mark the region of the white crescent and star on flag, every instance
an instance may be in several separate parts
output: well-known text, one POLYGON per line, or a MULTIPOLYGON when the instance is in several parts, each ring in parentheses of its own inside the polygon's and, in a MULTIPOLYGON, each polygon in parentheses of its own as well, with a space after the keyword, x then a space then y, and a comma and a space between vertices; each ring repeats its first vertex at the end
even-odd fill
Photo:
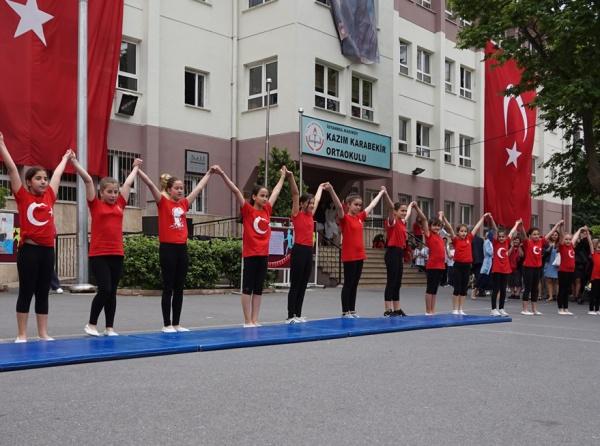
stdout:
MULTIPOLYGON (((528 127, 528 121, 524 103, 521 95, 516 96, 512 95, 509 95, 504 97, 503 107, 504 117, 505 135, 508 136, 508 111, 511 100, 515 100, 518 106, 522 120, 522 128, 524 132, 523 140, 527 139, 528 127)), ((513 144, 512 148, 505 148, 508 156, 506 166, 513 164, 516 169, 518 166, 518 158, 523 154, 518 150, 516 140, 513 144)), ((513 84, 507 84, 506 90, 512 88, 513 84)))
POLYGON ((27 0, 26 4, 24 4, 10 0, 5 0, 8 5, 19 15, 20 20, 14 35, 14 39, 30 31, 34 32, 43 44, 47 46, 43 28, 43 25, 55 17, 39 9, 37 4, 37 0, 27 0))

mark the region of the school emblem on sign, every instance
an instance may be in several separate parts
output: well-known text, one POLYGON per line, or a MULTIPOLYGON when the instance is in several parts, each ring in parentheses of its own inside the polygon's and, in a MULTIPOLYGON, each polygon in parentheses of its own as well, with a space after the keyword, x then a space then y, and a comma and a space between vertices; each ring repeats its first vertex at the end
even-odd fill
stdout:
POLYGON ((324 133, 322 128, 319 124, 315 122, 311 122, 306 128, 304 134, 305 141, 307 146, 314 152, 319 152, 323 147, 325 142, 325 138, 324 133))

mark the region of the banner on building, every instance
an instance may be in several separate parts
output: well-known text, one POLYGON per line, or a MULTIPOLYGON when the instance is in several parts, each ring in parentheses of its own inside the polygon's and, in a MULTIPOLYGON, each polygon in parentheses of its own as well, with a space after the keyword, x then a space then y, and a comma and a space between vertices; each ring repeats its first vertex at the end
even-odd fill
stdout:
POLYGON ((279 269, 290 268, 291 264, 291 251, 293 246, 294 234, 290 219, 283 217, 271 217, 271 235, 269 245, 268 268, 271 269, 279 269))
MULTIPOLYGON (((506 90, 520 83, 522 71, 512 59, 501 65, 494 59, 487 59, 485 63, 485 130, 484 161, 484 207, 486 212, 491 212, 496 222, 506 227, 511 227, 518 219, 522 218, 525 228, 529 228, 531 217, 531 198, 532 154, 536 125, 536 110, 528 106, 535 98, 535 91, 528 91, 517 96, 505 94, 506 90)), ((498 51, 491 42, 486 47, 486 55, 498 51)))
POLYGON ((357 63, 370 64, 379 62, 379 56, 377 34, 377 18, 374 0, 330 0, 332 15, 337 32, 341 45, 342 54, 357 63))
POLYGON ((391 163, 391 138, 387 136, 307 116, 302 114, 301 124, 302 146, 302 152, 311 155, 385 169, 390 169, 391 163))
POLYGON ((16 262, 17 247, 18 245, 20 232, 19 221, 19 214, 11 212, 0 212, 0 263, 12 263, 16 262))
MULTIPOLYGON (((2 0, 0 4, 0 113, 1 129, 14 161, 21 165, 40 165, 53 170, 67 149, 76 149, 77 116, 78 18, 78 0, 2 0)), ((91 174, 103 176, 107 174, 107 131, 112 108, 122 36, 123 0, 88 1, 88 169, 91 174)))

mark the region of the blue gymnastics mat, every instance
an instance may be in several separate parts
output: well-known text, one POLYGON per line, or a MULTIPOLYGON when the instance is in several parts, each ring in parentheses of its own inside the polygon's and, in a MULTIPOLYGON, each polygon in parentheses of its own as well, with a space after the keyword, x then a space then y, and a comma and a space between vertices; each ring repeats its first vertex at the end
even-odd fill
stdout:
POLYGON ((470 325, 511 322, 511 318, 473 315, 461 316, 440 314, 433 316, 420 315, 404 317, 343 319, 339 318, 316 320, 301 324, 277 324, 245 329, 241 327, 205 329, 181 333, 143 333, 110 337, 62 339, 50 342, 36 341, 21 344, 9 343, 0 344, 0 371, 7 371, 81 363, 162 355, 302 342, 414 330, 470 325))

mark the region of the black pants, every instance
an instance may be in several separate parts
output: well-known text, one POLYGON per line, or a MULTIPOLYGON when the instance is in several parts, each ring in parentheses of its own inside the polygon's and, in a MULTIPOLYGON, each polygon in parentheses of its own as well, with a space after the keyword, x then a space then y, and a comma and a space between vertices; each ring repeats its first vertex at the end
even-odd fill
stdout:
POLYGON ((54 248, 24 243, 19 249, 17 255, 17 264, 19 280, 19 290, 16 307, 17 313, 29 313, 31 301, 35 293, 35 313, 44 315, 48 314, 48 296, 50 287, 50 283, 54 267, 54 248))
POLYGON ((531 267, 523 266, 523 280, 524 286, 523 297, 523 301, 529 301, 530 297, 532 302, 537 302, 539 293, 539 285, 541 274, 541 267, 531 267))
POLYGON ((163 284, 163 290, 161 303, 163 318, 163 322, 165 326, 174 325, 179 325, 183 299, 183 291, 188 268, 189 261, 187 249, 187 244, 182 244, 160 243, 159 251, 159 255, 163 284), (172 309, 172 320, 171 317, 171 307, 172 309))
POLYGON ((400 290, 402 282, 403 270, 403 264, 404 250, 401 248, 393 246, 386 248, 385 257, 384 257, 387 275, 384 297, 385 301, 399 301, 400 297, 400 290))
POLYGON ((305 293, 312 269, 313 249, 309 246, 294 244, 291 254, 290 279, 290 289, 288 295, 288 318, 300 317, 305 293))
POLYGON ((557 299, 557 304, 559 309, 568 309, 568 297, 571 292, 572 288, 575 278, 575 272, 564 272, 558 271, 558 281, 559 287, 557 299))
POLYGON ((492 274, 492 283, 491 306, 492 310, 496 308, 496 302, 499 292, 500 296, 498 306, 499 309, 503 309, 505 304, 506 297, 507 283, 509 274, 496 272, 492 274))
POLYGON ((427 269, 426 272, 427 285, 426 286, 426 294, 436 295, 443 276, 445 272, 445 269, 427 269))
POLYGON ((471 270, 471 263, 455 262, 452 268, 452 283, 454 287, 453 296, 466 296, 469 283, 470 274, 471 270))
POLYGON ((590 297, 589 311, 600 311, 600 279, 593 279, 592 282, 592 287, 590 297))
POLYGON ((362 272, 363 266, 363 260, 359 260, 355 261, 343 262, 344 270, 344 282, 341 295, 342 311, 344 313, 351 311, 355 311, 357 291, 358 286, 362 272))
POLYGON ((106 256, 93 256, 89 258, 89 262, 90 270, 96 279, 97 289, 97 293, 92 302, 90 313, 89 323, 93 325, 97 325, 98 318, 103 308, 104 309, 107 328, 113 328, 116 308, 116 296, 118 284, 121 277, 123 265, 123 256, 115 255, 108 255, 106 256))
POLYGON ((248 295, 262 295, 264 283, 268 269, 268 256, 250 256, 248 257, 244 257, 243 262, 242 293, 248 295))

